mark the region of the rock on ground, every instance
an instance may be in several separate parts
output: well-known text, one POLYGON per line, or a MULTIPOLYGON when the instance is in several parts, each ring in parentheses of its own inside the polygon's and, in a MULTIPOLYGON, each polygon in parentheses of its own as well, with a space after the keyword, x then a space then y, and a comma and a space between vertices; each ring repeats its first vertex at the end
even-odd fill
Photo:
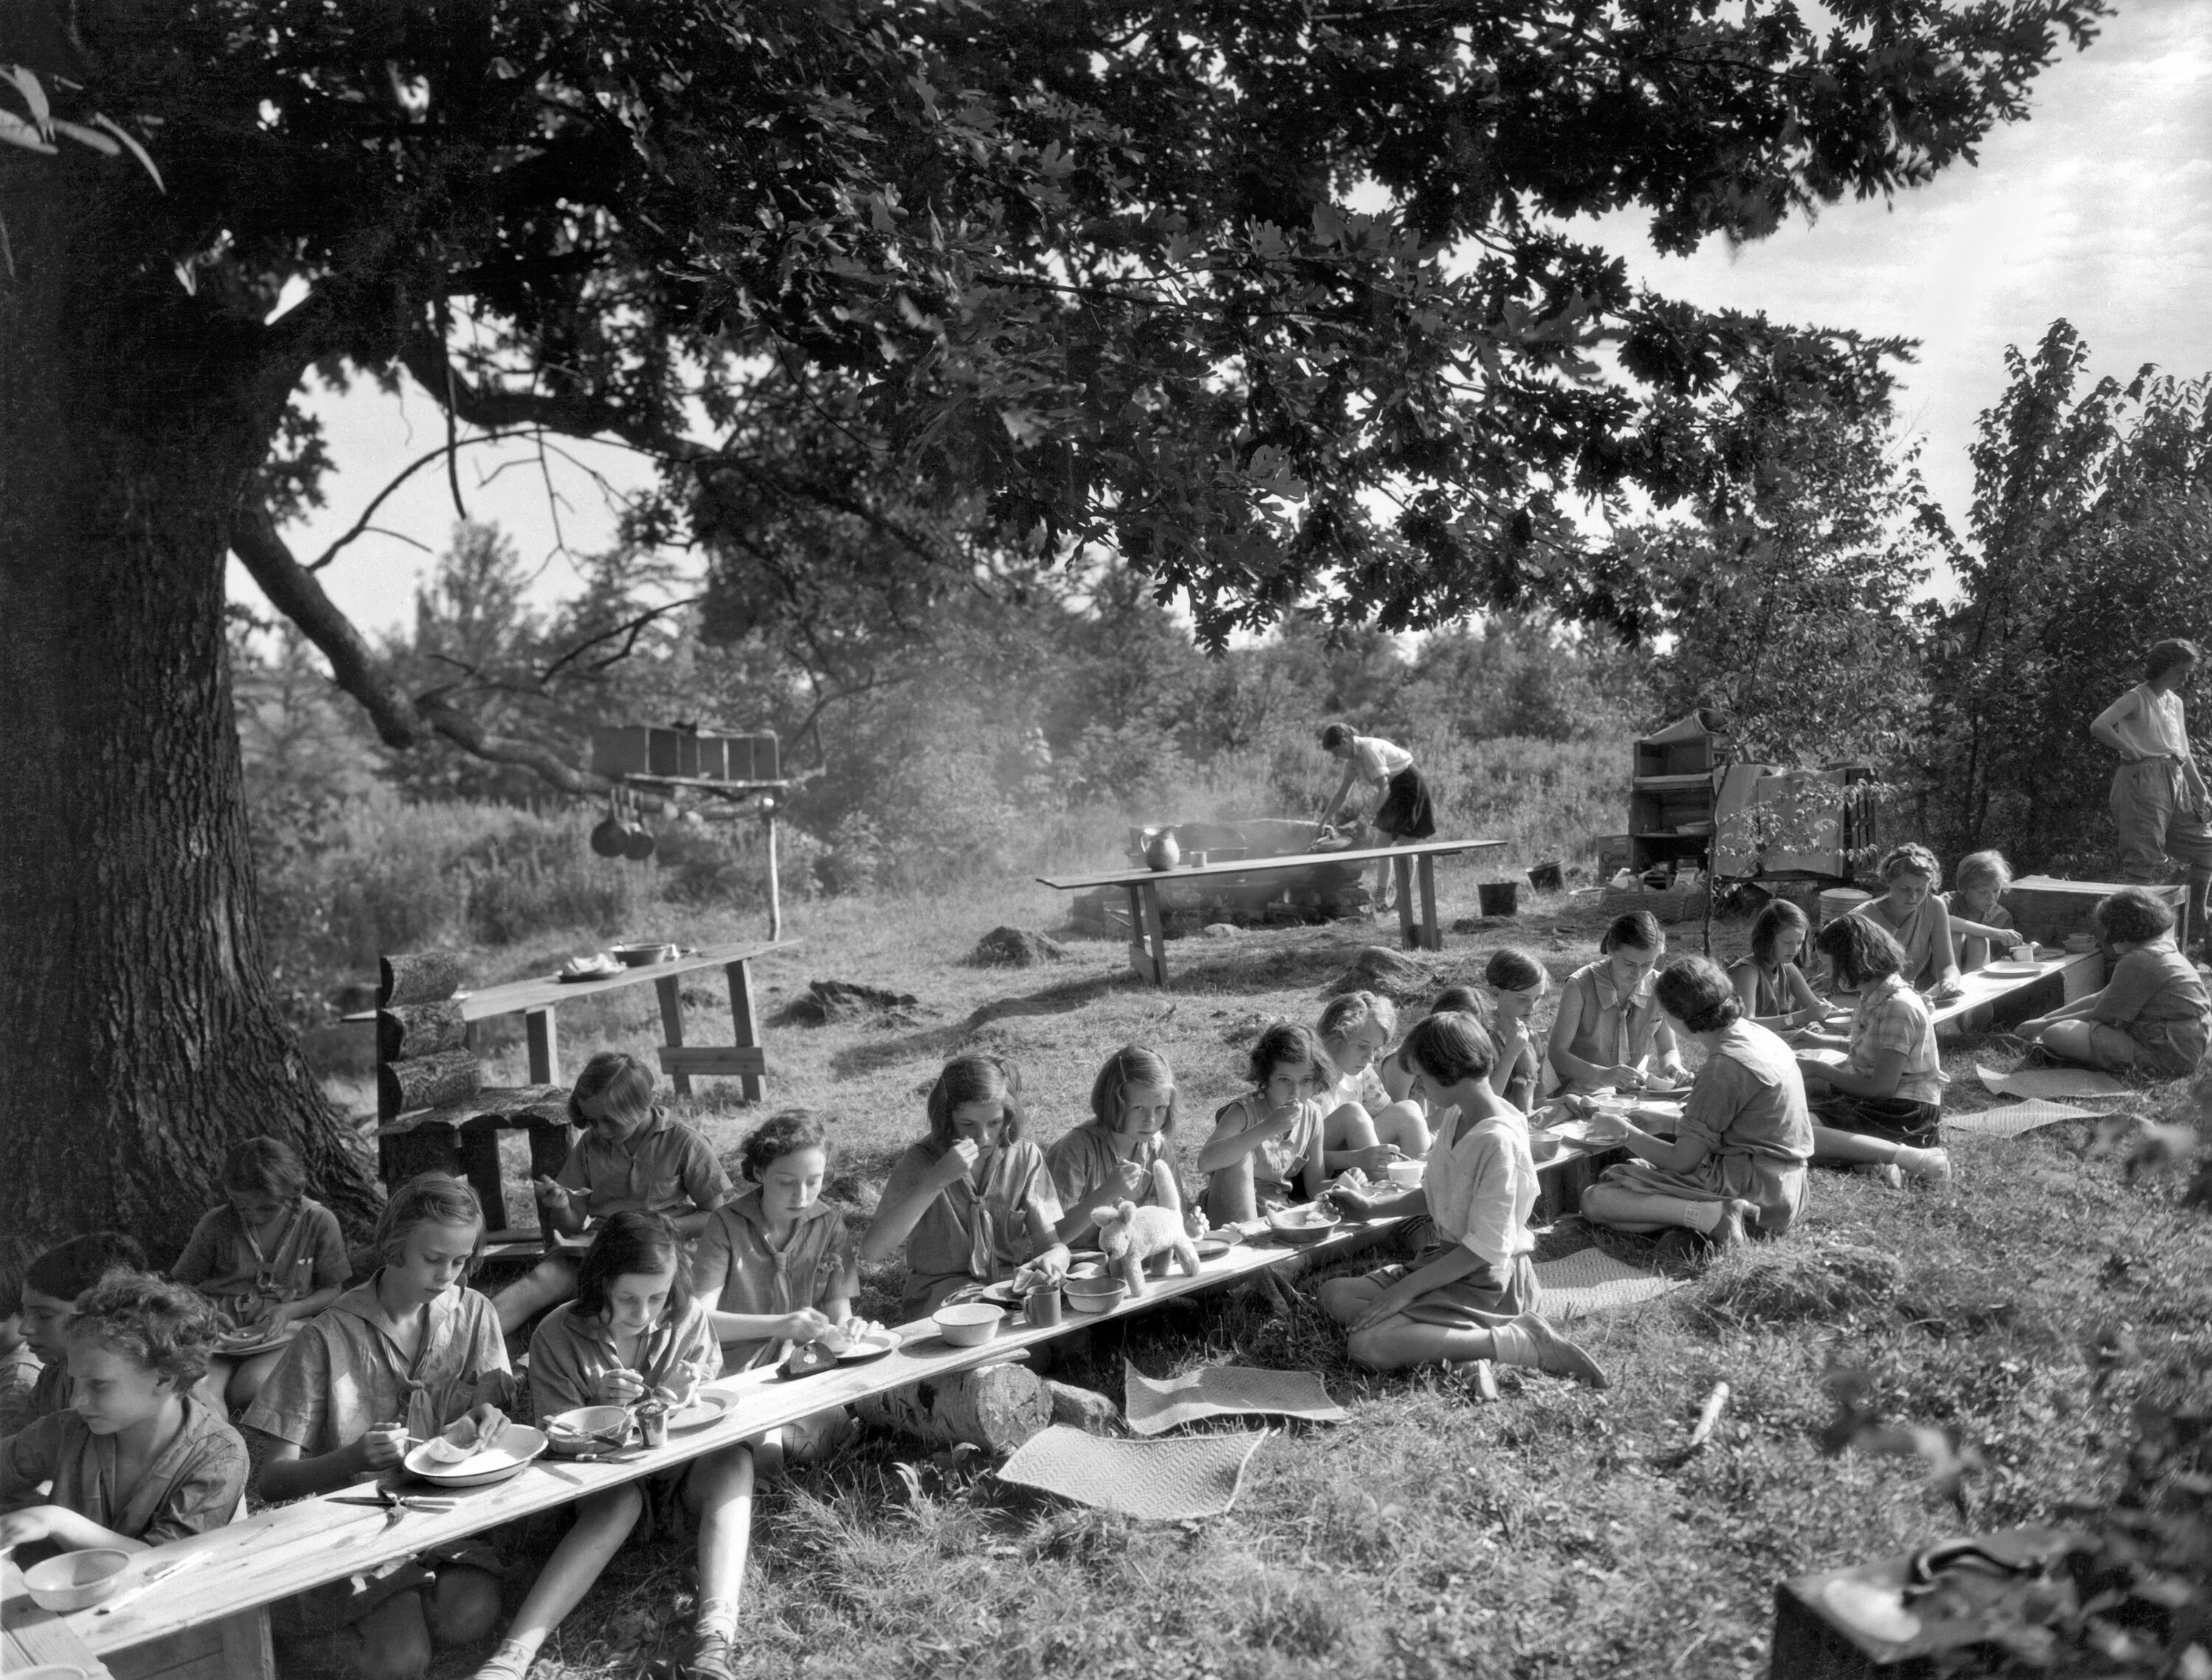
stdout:
POLYGON ((808 981, 808 995, 793 1000, 780 1013, 777 1025, 820 1026, 873 1018, 893 1022, 912 1021, 919 1004, 914 994, 899 993, 866 985, 831 979, 808 981))
POLYGON ((967 960, 972 967, 1030 967, 1065 958, 1066 948, 1050 937, 1029 930, 1003 925, 993 929, 980 939, 967 960))

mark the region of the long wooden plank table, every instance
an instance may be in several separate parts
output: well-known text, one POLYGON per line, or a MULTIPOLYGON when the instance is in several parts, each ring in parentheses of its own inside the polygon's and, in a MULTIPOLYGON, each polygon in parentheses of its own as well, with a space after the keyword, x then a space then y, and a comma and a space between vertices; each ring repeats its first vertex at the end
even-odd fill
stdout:
POLYGON ((966 1349, 948 1345, 927 1319, 898 1327, 902 1346, 874 1361, 838 1366, 799 1380, 784 1380, 772 1369, 741 1373, 706 1386, 736 1402, 720 1420, 618 1465, 542 1458, 507 1481, 479 1489, 440 1489, 457 1501, 451 1513, 410 1512, 388 1527, 382 1509, 332 1503, 325 1495, 303 1499, 134 1557, 118 1592, 191 1553, 212 1554, 170 1589, 159 1586, 111 1616, 88 1610, 52 1618, 30 1604, 15 1578, 0 1607, 0 1625, 28 1630, 51 1624, 108 1663, 117 1680, 264 1674, 243 1661, 197 1670, 144 1654, 229 1642, 251 1656, 241 1626, 265 1646, 267 1604, 325 1583, 463 1538, 626 1481, 641 1479, 812 1414, 915 1382, 993 1363, 1036 1343, 1141 1313, 1306 1255, 1318 1261, 1349 1256, 1383 1239, 1405 1222, 1395 1218, 1352 1222, 1323 1241, 1301 1248, 1249 1240, 1201 1264, 1199 1274, 1152 1279, 1146 1295, 1100 1315, 1066 1313, 1060 1325, 1034 1328, 1011 1316, 993 1341, 966 1349))
POLYGON ((1130 965, 1139 976, 1164 989, 1168 984, 1164 925, 1158 894, 1161 884, 1211 878, 1239 878, 1335 864, 1359 865, 1386 859, 1392 863, 1404 947, 1441 950, 1442 938, 1436 907, 1434 859, 1503 846, 1503 840, 1431 840, 1395 847, 1293 853, 1158 870, 1139 868, 1065 879, 1036 876, 1041 884, 1064 892, 1121 885, 1127 894, 1132 935, 1130 965), (1420 911, 1417 920, 1412 889, 1418 881, 1420 911))
MULTIPOLYGON (((1983 969, 1961 974, 1961 997, 1932 1009, 1934 1022, 1939 1029, 1959 1020, 1971 1011, 2017 998, 2056 979, 2064 1003, 2071 1004, 2097 990, 2104 982, 2105 960, 2100 949, 2081 954, 2064 954, 2033 961, 2034 974, 1990 974, 1983 969)), ((1992 967, 2012 967, 2008 960, 2001 959, 1992 967)))

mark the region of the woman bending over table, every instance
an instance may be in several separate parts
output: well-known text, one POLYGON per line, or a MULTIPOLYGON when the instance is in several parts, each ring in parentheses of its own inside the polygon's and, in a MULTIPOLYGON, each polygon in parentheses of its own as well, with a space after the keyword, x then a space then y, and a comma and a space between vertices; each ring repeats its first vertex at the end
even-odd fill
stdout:
MULTIPOLYGON (((1345 804, 1356 781, 1374 789, 1378 803, 1371 822, 1383 847, 1431 838, 1436 832, 1433 805, 1428 787, 1410 752, 1385 738, 1358 736, 1347 725, 1335 722, 1324 726, 1319 738, 1325 753, 1345 762, 1344 776, 1320 819, 1325 828, 1345 804)), ((1391 908, 1389 889, 1390 860, 1378 859, 1375 902, 1378 911, 1391 908)))
POLYGON ((1937 892, 1942 882, 1942 867, 1931 852, 1915 842, 1893 847, 1881 860, 1881 870, 1887 889, 1884 895, 1856 906, 1850 914, 1867 920, 1889 936, 1901 949, 1905 982, 1942 1003, 1957 998, 1962 991, 1947 907, 1937 892))
POLYGON ((1802 1077, 1789 1046, 1772 1031, 1750 1020, 1729 976, 1710 960, 1692 955, 1670 963, 1657 977, 1654 994, 1673 1031, 1698 1043, 1705 1052, 1672 1143, 1649 1134, 1634 1122, 1659 1117, 1639 1107, 1625 1118, 1601 1110, 1589 1122, 1591 1141, 1622 1145, 1638 1159, 1611 1168, 1581 1197, 1581 1211, 1593 1222, 1631 1232, 1666 1231, 1659 1244, 1661 1253, 1737 1246, 1751 1233, 1778 1236, 1802 1210, 1813 1137, 1802 1077))
POLYGON ((2126 887, 2100 900, 2094 913, 2103 938, 2117 959, 2107 983, 2099 992, 2046 1016, 2021 1022, 2016 1034, 2059 1059, 2114 1072, 2136 1071, 2160 1079, 2185 1078, 2204 1056, 2212 1026, 2212 1002, 2197 970, 2175 948, 2172 937, 2174 922, 2170 908, 2142 887, 2126 887))
POLYGON ((1952 1174, 1947 1154, 1938 1146, 1941 1093, 1944 1083, 1930 1007, 1904 978, 1905 955, 1891 935, 1869 919, 1853 913, 1821 926, 1814 940, 1837 988, 1857 992, 1857 1007, 1847 1038, 1805 1028, 1793 1036, 1802 1047, 1845 1051, 1841 1063, 1815 1056, 1800 1057, 1814 1128, 1814 1159, 1847 1163, 1899 1187, 1905 1176, 1947 1181, 1952 1174))
POLYGON ((1610 925, 1600 944, 1601 960, 1577 970, 1565 983, 1548 1041, 1549 1058, 1560 1080, 1559 1091, 1586 1095, 1609 1089, 1641 1089, 1688 1083, 1676 1040, 1652 994, 1656 966, 1665 949, 1666 938, 1653 914, 1640 910, 1620 916, 1610 925), (1644 1064, 1656 1054, 1661 1065, 1649 1073, 1644 1064))

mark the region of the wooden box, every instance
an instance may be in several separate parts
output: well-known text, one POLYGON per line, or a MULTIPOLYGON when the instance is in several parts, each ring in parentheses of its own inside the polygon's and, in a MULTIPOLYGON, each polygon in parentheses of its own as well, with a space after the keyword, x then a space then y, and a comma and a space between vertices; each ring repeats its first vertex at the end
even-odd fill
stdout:
POLYGON ((1596 857, 1596 875, 1601 882, 1607 881, 1620 870, 1632 867, 1632 849, 1630 836, 1626 834, 1596 836, 1594 841, 1596 857))
POLYGON ((649 739, 653 731, 643 725, 596 726, 592 730, 592 773, 610 779, 648 773, 650 767, 649 739))
MULTIPOLYGON (((2011 911, 2016 928, 2024 937, 2048 944, 2061 944, 2069 935, 2097 933, 2094 913, 2096 903, 2124 883, 2068 880, 2042 876, 2030 876, 2016 879, 2003 896, 2003 903, 2011 911)), ((2178 925, 2187 901, 2185 886, 2178 883, 2146 889, 2172 909, 2178 925)))

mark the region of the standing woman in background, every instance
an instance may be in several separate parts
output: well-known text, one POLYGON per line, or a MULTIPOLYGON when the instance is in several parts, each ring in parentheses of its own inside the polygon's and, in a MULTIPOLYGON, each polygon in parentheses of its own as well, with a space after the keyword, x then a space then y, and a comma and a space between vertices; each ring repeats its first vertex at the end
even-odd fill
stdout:
POLYGON ((2212 898, 2212 797, 2194 760, 2181 696, 2202 660, 2202 650, 2191 640, 2175 639, 2155 643, 2146 656, 2145 681, 2124 693, 2089 725, 2090 735, 2120 757, 2109 798, 2120 840, 2119 878, 2129 882, 2157 883, 2166 879, 2169 857, 2185 869, 2188 913, 2176 944, 2185 952, 2191 944, 2210 945, 2206 924, 2208 898, 2212 898))
MULTIPOLYGON (((1379 803, 1371 820, 1382 847, 1431 838, 1437 831, 1430 791, 1409 751, 1382 737, 1358 736, 1346 725, 1334 722, 1322 728, 1319 739, 1324 752, 1345 763, 1343 776, 1320 822, 1327 827, 1346 801, 1356 781, 1366 783, 1376 790, 1379 803)), ((1377 911, 1389 909, 1390 860, 1380 859, 1373 899, 1377 911)))

